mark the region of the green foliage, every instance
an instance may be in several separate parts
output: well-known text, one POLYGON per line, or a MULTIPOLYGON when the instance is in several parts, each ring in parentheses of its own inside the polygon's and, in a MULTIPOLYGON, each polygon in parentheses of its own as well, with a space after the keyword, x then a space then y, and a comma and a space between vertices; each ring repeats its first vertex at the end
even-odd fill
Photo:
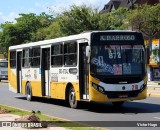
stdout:
POLYGON ((69 11, 64 11, 59 17, 59 21, 58 21, 60 25, 60 28, 63 34, 65 35, 69 35, 81 33, 84 31, 93 30, 98 30, 100 26, 99 23, 100 15, 96 9, 94 10, 90 7, 86 7, 85 5, 81 6, 77 6, 73 5, 74 6, 71 6, 69 11))
POLYGON ((15 24, 7 23, 5 25, 4 23, 1 27, 3 31, 4 32, 1 32, 0 44, 2 48, 3 47, 4 48, 4 52, 7 52, 8 51, 8 47, 12 44, 13 45, 18 45, 21 41, 20 35, 19 35, 20 33, 18 28, 15 24))
POLYGON ((98 10, 84 5, 80 6, 74 6, 76 5, 71 6, 69 10, 66 10, 59 14, 54 17, 43 12, 39 16, 33 13, 25 14, 19 14, 20 17, 15 19, 17 23, 6 22, 5 24, 1 24, 0 35, 0 47, 4 48, 6 55, 9 46, 25 43, 49 39, 75 34, 81 33, 85 31, 94 30, 117 30, 128 29, 128 27, 132 27, 132 29, 137 30, 143 33, 146 38, 147 36, 151 44, 151 39, 155 36, 159 38, 160 36, 160 4, 156 4, 158 5, 152 6, 148 5, 138 6, 133 10, 129 10, 125 8, 120 8, 109 13, 105 13, 101 14, 98 10))
POLYGON ((47 35, 43 36, 42 35, 44 31, 42 30, 46 30, 46 28, 50 26, 54 20, 55 19, 51 16, 53 15, 48 15, 43 12, 38 16, 34 13, 26 14, 19 14, 20 17, 15 19, 16 21, 16 23, 6 22, 5 24, 1 24, 0 42, 0 46, 3 47, 4 47, 4 53, 7 53, 8 49, 9 46, 16 45, 24 43, 27 43, 32 41, 43 40, 47 37, 45 36, 47 35))
POLYGON ((158 4, 154 6, 148 5, 146 4, 142 6, 137 6, 137 8, 131 12, 128 16, 129 23, 133 28, 134 29, 138 30, 144 34, 144 36, 149 37, 147 38, 151 37, 153 38, 156 34, 160 32, 160 4, 158 4))
POLYGON ((58 22, 54 22, 46 29, 47 35, 46 33, 46 38, 44 39, 51 39, 60 37, 64 36, 60 29, 60 26, 58 22))
MULTIPOLYGON (((152 52, 152 40, 155 36, 159 36, 156 34, 160 34, 160 12, 159 14, 160 10, 160 3, 158 4, 153 6, 145 4, 141 6, 137 6, 135 10, 131 11, 131 12, 128 16, 129 24, 134 30, 138 30, 138 31, 142 32, 145 37, 145 38, 149 39, 149 43, 150 53, 152 52)), ((160 36, 159 37, 160 39, 160 36)))
POLYGON ((109 24, 108 22, 109 26, 110 24, 110 29, 113 30, 122 30, 127 29, 127 28, 124 23, 126 22, 127 18, 127 16, 129 12, 127 8, 120 8, 116 10, 115 10, 108 14, 109 15, 108 17, 109 21, 108 19, 109 24))

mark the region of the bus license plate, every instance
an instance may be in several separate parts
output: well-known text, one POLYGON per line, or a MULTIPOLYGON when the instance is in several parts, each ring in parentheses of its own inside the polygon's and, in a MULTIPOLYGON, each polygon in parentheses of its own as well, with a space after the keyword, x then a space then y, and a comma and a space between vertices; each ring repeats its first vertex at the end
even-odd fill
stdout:
POLYGON ((119 95, 119 98, 128 98, 128 95, 126 94, 124 95, 119 95))

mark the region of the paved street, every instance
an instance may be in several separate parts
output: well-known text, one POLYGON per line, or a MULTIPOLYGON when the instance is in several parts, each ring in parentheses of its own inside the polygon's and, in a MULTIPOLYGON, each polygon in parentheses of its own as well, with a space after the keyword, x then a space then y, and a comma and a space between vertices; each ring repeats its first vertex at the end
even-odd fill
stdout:
MULTIPOLYGON (((160 121, 160 98, 156 98, 148 97, 147 99, 138 101, 131 102, 127 102, 125 103, 123 108, 119 109, 115 109, 110 103, 103 104, 99 104, 91 103, 93 104, 86 103, 82 103, 80 108, 78 109, 72 109, 67 106, 64 101, 47 99, 42 100, 41 98, 35 98, 37 99, 31 102, 27 101, 26 102, 25 96, 18 94, 13 93, 8 90, 8 85, 7 83, 4 83, 0 84, 0 104, 4 104, 9 106, 16 107, 23 109, 31 110, 35 110, 36 111, 40 109, 41 113, 57 117, 75 121, 160 121)), ((111 130, 117 129, 116 126, 115 128, 111 128, 111 130)))

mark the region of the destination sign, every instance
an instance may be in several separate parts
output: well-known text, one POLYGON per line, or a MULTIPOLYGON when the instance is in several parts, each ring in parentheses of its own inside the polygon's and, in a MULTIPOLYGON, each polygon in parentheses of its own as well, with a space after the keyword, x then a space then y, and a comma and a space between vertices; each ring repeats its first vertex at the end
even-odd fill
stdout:
POLYGON ((122 40, 127 41, 131 41, 135 40, 135 35, 101 35, 100 37, 100 41, 124 41, 122 40))

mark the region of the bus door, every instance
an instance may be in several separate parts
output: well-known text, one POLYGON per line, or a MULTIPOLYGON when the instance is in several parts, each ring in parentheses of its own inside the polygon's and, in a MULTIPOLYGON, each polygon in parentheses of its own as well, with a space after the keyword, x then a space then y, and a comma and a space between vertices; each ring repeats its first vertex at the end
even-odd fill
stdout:
POLYGON ((80 95, 81 99, 89 99, 89 85, 88 87, 89 83, 88 85, 89 78, 88 75, 89 77, 88 73, 89 71, 88 72, 89 68, 89 64, 87 62, 86 51, 86 47, 88 43, 80 43, 79 46, 79 79, 80 91, 80 95))
POLYGON ((22 51, 17 51, 16 57, 17 61, 16 66, 17 80, 17 93, 21 93, 22 91, 22 70, 21 72, 22 68, 22 60, 21 62, 22 56, 22 51))
POLYGON ((41 77, 42 91, 42 96, 50 96, 50 77, 49 79, 50 75, 50 48, 42 48, 42 52, 41 67, 41 77))

